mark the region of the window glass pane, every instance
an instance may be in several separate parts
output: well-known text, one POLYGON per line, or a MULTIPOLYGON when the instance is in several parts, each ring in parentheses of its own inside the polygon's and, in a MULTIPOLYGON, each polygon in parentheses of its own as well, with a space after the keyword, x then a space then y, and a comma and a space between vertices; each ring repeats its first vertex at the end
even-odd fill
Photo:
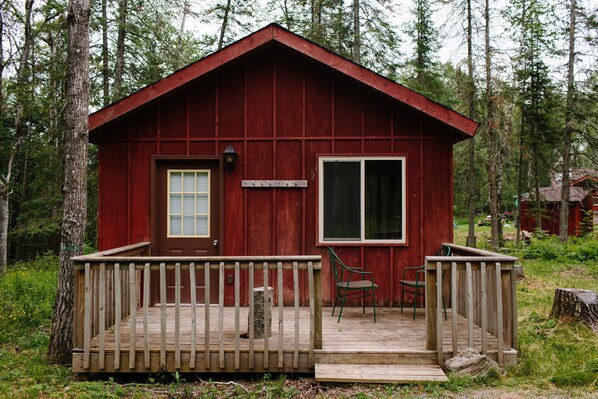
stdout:
POLYGON ((208 173, 206 172, 198 172, 196 177, 197 183, 197 192, 200 193, 207 193, 208 191, 208 173))
POLYGON ((194 223, 194 216, 184 216, 183 219, 183 235, 188 236, 193 236, 195 228, 194 223))
POLYGON ((206 216, 198 216, 196 219, 196 235, 208 235, 208 217, 206 216))
POLYGON ((365 239, 394 240, 398 240, 403 238, 402 224, 402 200, 403 202, 402 189, 403 185, 402 178, 402 169, 403 165, 401 160, 365 160, 365 239))
POLYGON ((192 216, 195 214, 194 199, 195 195, 184 195, 183 200, 183 214, 186 216, 192 216))
POLYGON ((360 162, 324 162, 324 240, 360 240, 361 236, 360 225, 360 210, 361 206, 360 199, 360 162))
POLYGON ((191 173, 188 172, 183 174, 184 192, 189 193, 194 193, 195 191, 195 173, 191 172, 191 173))
POLYGON ((181 235, 181 217, 179 216, 170 216, 170 235, 181 235))
POLYGON ((204 194, 204 195, 199 194, 197 197, 197 204, 196 213, 206 215, 208 212, 208 196, 204 194))
POLYGON ((180 173, 171 173, 170 176, 170 192, 181 192, 182 186, 182 174, 180 173))
POLYGON ((181 203, 181 199, 180 195, 176 194, 172 195, 171 193, 170 198, 170 213, 173 214, 181 214, 182 207, 181 203))

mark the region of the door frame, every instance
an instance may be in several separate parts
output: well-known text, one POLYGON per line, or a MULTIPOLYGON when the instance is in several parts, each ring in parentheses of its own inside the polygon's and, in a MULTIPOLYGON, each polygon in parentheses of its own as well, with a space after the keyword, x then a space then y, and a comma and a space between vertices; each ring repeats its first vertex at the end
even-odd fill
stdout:
MULTIPOLYGON (((151 256, 159 256, 156 252, 157 248, 157 212, 156 208, 157 174, 158 162, 164 162, 209 161, 218 162, 218 166, 219 180, 218 178, 220 200, 219 209, 217 210, 219 219, 219 231, 218 238, 219 242, 218 251, 218 255, 222 256, 223 247, 222 243, 224 220, 223 221, 224 201, 224 174, 222 158, 218 155, 212 156, 183 156, 161 155, 153 155, 151 158, 151 171, 150 175, 151 183, 150 223, 151 237, 151 256)), ((160 283, 156 273, 152 272, 150 295, 150 306, 156 305, 159 301, 160 283)))

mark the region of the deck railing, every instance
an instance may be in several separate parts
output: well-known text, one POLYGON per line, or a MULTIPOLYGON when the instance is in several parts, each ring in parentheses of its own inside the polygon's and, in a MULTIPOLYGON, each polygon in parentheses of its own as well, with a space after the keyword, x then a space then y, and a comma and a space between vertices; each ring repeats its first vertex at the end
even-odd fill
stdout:
POLYGON ((496 360, 500 364, 513 364, 516 360, 515 356, 511 356, 517 348, 517 313, 515 264, 517 258, 487 251, 479 250, 453 244, 444 244, 444 248, 450 248, 451 256, 426 256, 426 307, 427 349, 437 350, 439 365, 444 366, 443 325, 445 314, 445 307, 451 309, 450 323, 453 356, 465 348, 458 343, 459 329, 464 327, 458 323, 459 316, 466 318, 467 338, 467 346, 478 350, 483 354, 489 354, 488 336, 494 336, 497 340, 496 360), (477 326, 481 331, 477 335, 480 339, 474 340, 474 330, 477 326))
POLYGON ((272 275, 271 285, 275 286, 276 302, 264 301, 264 337, 259 351, 263 362, 258 368, 274 370, 291 370, 299 368, 299 353, 307 351, 309 368, 314 365, 314 349, 322 348, 321 256, 162 257, 150 256, 150 243, 139 243, 133 245, 73 258, 75 262, 75 292, 74 349, 83 352, 82 364, 73 367, 80 370, 117 371, 197 370, 239 370, 241 361, 240 304, 248 302, 248 352, 248 369, 256 368, 254 326, 254 303, 253 290, 256 275, 261 274, 265 288, 272 275), (232 335, 224 330, 225 291, 225 270, 234 270, 234 356, 225 355, 225 341, 232 335), (309 347, 300 346, 300 273, 307 273, 309 304, 309 347), (152 304, 152 287, 157 287, 159 300, 155 301, 160 313, 159 355, 152 354, 156 342, 150 342, 150 308, 152 304), (189 283, 191 323, 181 323, 181 275, 188 273, 189 283), (284 356, 289 347, 283 347, 285 314, 291 317, 293 339, 292 356, 284 356), (292 312, 284 311, 284 290, 283 275, 287 278, 292 271, 292 295, 292 312), (167 270, 174 270, 174 303, 167 303, 167 270), (204 304, 196 295, 196 275, 204 274, 205 293, 204 304), (241 298, 240 273, 245 270, 249 297, 241 298), (210 284, 218 284, 218 303, 210 303, 210 284), (190 340, 190 353, 185 353, 184 368, 181 347, 183 339, 190 340), (121 347, 121 331, 128 326, 129 335, 127 347, 121 347), (269 342, 271 320, 277 327, 277 342, 269 342), (91 355, 92 339, 97 339, 97 365, 91 355), (115 341, 107 351, 107 330, 113 332, 115 341), (203 331, 200 331, 198 313, 204 307, 203 331), (211 320, 210 307, 218 309, 217 320, 211 320), (218 281, 211 280, 211 270, 218 270, 218 281), (167 308, 174 307, 174 320, 167 316, 167 308), (270 364, 271 354, 277 354, 277 364, 270 364), (216 342, 209 336, 217 332, 216 342), (198 335, 203 337, 203 342, 197 342, 198 335), (234 364, 226 364, 231 358, 234 364), (141 322, 136 321, 139 314, 141 322), (174 334, 171 327, 174 323, 174 334))

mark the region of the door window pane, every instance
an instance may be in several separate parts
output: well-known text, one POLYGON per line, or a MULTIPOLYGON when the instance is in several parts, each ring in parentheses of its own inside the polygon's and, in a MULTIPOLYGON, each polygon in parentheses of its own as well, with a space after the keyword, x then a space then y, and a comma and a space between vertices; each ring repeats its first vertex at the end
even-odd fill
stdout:
POLYGON ((182 171, 169 171, 169 185, 168 202, 169 221, 168 236, 194 237, 204 237, 209 236, 209 184, 210 178, 209 171, 182 171))

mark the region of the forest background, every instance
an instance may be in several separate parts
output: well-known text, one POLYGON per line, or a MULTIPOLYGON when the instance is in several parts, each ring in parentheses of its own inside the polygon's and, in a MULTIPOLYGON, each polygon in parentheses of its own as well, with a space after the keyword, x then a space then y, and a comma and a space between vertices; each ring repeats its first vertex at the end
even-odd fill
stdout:
MULTIPOLYGON (((541 215, 537 191, 555 176, 567 183, 570 169, 598 166, 598 7, 596 0, 452 0, 309 0, 227 0, 213 1, 167 0, 95 0, 91 8, 90 107, 93 112, 274 21, 288 29, 458 111, 482 123, 476 139, 456 145, 454 155, 456 216, 467 217, 473 230, 477 214, 490 214, 495 222, 504 211, 515 211, 522 194, 530 191, 536 214, 541 215)), ((59 252, 62 219, 67 40, 66 0, 0 0, 0 263, 0 275, 8 261, 28 259, 47 252, 59 252)), ((89 146, 89 159, 87 245, 95 246, 97 210, 97 148, 89 146)), ((501 223, 492 224, 492 247, 499 247, 502 239, 501 223)))

